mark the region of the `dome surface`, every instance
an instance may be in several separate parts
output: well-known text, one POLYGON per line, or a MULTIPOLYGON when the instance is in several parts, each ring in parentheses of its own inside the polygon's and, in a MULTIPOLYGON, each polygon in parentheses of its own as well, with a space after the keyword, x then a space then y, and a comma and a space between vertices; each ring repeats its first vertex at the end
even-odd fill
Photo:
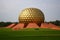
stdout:
POLYGON ((20 23, 26 23, 24 24, 31 23, 35 23, 39 24, 43 23, 45 18, 44 19, 44 15, 42 11, 36 8, 27 8, 23 10, 22 11, 19 16, 19 18, 18 18, 20 23))

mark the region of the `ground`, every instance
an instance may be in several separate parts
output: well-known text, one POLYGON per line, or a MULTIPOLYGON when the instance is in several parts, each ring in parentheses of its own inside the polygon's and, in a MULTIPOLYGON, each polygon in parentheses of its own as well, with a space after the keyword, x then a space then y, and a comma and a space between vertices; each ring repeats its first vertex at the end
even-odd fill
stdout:
POLYGON ((0 28, 0 40, 39 40, 37 39, 41 40, 39 39, 44 40, 59 40, 60 38, 60 30, 56 30, 43 28, 31 28, 18 30, 13 30, 9 28, 0 28))

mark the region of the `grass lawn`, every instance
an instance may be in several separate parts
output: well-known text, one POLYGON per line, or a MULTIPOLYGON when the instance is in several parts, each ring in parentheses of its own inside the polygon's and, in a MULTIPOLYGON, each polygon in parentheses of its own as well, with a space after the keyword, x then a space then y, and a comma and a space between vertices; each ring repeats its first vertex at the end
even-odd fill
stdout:
POLYGON ((7 28, 0 28, 0 40, 59 40, 60 38, 60 30, 45 29, 41 28, 37 29, 38 28, 34 29, 35 28, 27 29, 15 30, 14 30, 7 28))

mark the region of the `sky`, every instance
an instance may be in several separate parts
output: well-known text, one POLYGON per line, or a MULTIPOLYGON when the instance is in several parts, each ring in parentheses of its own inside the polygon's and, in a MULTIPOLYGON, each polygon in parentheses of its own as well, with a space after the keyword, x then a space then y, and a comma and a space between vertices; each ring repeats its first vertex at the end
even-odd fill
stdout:
POLYGON ((18 17, 21 11, 26 8, 31 8, 31 7, 40 9, 44 14, 45 18, 45 21, 51 21, 60 20, 60 0, 0 0, 0 23, 1 21, 6 22, 18 22, 18 17))

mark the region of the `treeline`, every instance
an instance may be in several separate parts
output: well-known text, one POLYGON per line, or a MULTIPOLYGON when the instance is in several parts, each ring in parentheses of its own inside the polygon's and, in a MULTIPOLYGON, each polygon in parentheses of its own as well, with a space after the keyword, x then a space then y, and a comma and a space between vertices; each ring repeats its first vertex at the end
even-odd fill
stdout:
POLYGON ((13 23, 17 24, 19 22, 0 22, 0 27, 4 27, 9 25, 13 23))
MULTIPOLYGON (((14 23, 14 24, 18 24, 18 22, 0 22, 0 27, 4 27, 14 23)), ((60 26, 60 21, 58 20, 55 21, 51 21, 46 23, 51 23, 56 25, 59 26, 60 26)))
POLYGON ((49 23, 56 24, 54 25, 60 26, 60 21, 58 20, 54 21, 50 21, 49 23))

